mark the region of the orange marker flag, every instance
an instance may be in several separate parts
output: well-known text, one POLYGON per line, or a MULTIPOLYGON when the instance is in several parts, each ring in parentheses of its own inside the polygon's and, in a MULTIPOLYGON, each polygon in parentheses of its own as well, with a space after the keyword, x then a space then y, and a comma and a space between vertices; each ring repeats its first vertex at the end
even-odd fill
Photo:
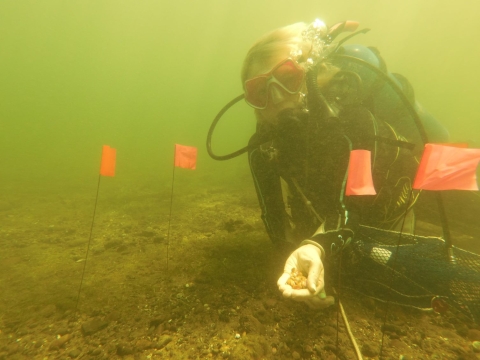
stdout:
POLYGON ((476 176, 476 171, 480 158, 480 149, 473 149, 461 148, 454 146, 449 146, 433 144, 426 144, 419 166, 413 187, 414 189, 437 190, 478 190, 478 186, 476 176))
POLYGON ((193 170, 196 168, 197 152, 197 148, 195 147, 186 146, 175 144, 175 151, 174 166, 193 170))
POLYGON ((468 148, 468 143, 436 143, 439 145, 443 145, 453 147, 464 148, 468 148))
POLYGON ((111 177, 115 176, 116 154, 116 149, 112 148, 111 149, 108 145, 104 145, 102 151, 102 157, 100 171, 100 175, 105 176, 111 176, 111 177))
POLYGON ((345 195, 349 196, 354 195, 376 195, 376 193, 372 179, 371 166, 371 152, 367 150, 351 150, 349 161, 348 174, 345 195))

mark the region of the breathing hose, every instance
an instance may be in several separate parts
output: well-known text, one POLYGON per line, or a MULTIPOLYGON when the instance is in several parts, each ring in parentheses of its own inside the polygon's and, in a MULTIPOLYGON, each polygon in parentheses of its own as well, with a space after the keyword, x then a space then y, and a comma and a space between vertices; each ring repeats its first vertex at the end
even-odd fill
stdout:
POLYGON ((207 140, 206 144, 208 153, 213 159, 222 161, 231 159, 236 157, 248 151, 249 150, 249 146, 244 147, 232 153, 225 155, 217 155, 213 153, 211 146, 211 139, 216 126, 218 122, 223 115, 228 110, 235 104, 245 98, 243 93, 232 100, 224 106, 216 116, 213 121, 209 129, 207 136, 207 140))

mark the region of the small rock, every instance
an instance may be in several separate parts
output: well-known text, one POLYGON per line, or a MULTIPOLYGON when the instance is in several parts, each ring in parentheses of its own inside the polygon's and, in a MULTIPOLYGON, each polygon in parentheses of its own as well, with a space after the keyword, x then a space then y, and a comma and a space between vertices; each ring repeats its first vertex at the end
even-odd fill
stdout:
POLYGON ((82 324, 82 331, 84 335, 91 335, 107 327, 108 326, 108 322, 103 320, 98 319, 94 319, 92 320, 82 324))
POLYGON ((65 343, 71 339, 72 337, 72 335, 68 334, 54 340, 50 343, 49 350, 58 350, 65 345, 65 343))
POLYGON ((468 332, 467 336, 469 340, 474 341, 480 341, 480 331, 476 329, 469 329, 468 332))
POLYGON ((398 350, 402 350, 407 348, 407 345, 400 340, 398 339, 394 339, 390 342, 390 346, 398 350))
POLYGON ((226 323, 230 321, 230 318, 228 314, 227 310, 219 310, 219 320, 226 323))
POLYGON ((292 353, 292 358, 295 359, 300 359, 301 357, 299 353, 295 351, 292 353))
POLYGON ((161 324, 166 321, 167 317, 165 315, 154 318, 150 321, 149 328, 155 327, 153 328, 155 328, 159 326, 161 324))
POLYGON ((136 342, 135 346, 140 350, 146 350, 152 348, 153 346, 152 342, 148 340, 144 339, 140 339, 136 342))
POLYGON ((61 336, 65 335, 69 333, 69 330, 66 328, 59 328, 58 330, 57 328, 56 334, 60 335, 61 336))
POLYGON ((326 345, 322 348, 326 351, 330 351, 335 354, 337 351, 337 347, 333 344, 324 344, 326 345))
POLYGON ((127 244, 123 244, 121 245, 117 248, 117 252, 122 253, 128 252, 129 250, 129 246, 128 248, 127 244))
POLYGON ((378 351, 375 347, 368 343, 364 343, 361 350, 362 354, 367 357, 375 357, 378 355, 378 351))
POLYGON ((457 334, 463 337, 466 337, 468 334, 469 330, 467 326, 465 324, 461 323, 462 324, 456 324, 455 327, 457 334))
POLYGON ((165 330, 167 330, 169 324, 167 323, 163 323, 156 327, 157 328, 152 327, 149 329, 149 333, 151 334, 162 335, 165 330))
POLYGON ((275 307, 277 303, 277 300, 275 299, 273 299, 269 298, 271 299, 266 299, 264 302, 265 308, 270 309, 275 307))
POLYGON ((364 297, 363 302, 364 306, 368 309, 371 310, 375 310, 376 306, 376 303, 374 299, 366 297, 364 297))
POLYGON ((74 349, 70 351, 69 351, 68 355, 72 358, 77 358, 81 353, 78 349, 74 349))
POLYGON ((92 352, 91 350, 91 355, 92 355, 96 356, 101 354, 102 352, 103 351, 99 348, 95 348, 92 352))
POLYGON ((153 237, 153 243, 155 244, 159 244, 165 241, 165 238, 162 236, 157 236, 153 237))
POLYGON ((455 339, 457 335, 451 330, 447 329, 443 329, 441 330, 440 331, 440 335, 445 338, 450 339, 455 339))
POLYGON ((121 316, 120 312, 116 311, 112 311, 112 312, 108 314, 105 318, 105 321, 110 322, 114 321, 118 321, 121 317, 121 316))
POLYGON ((406 335, 406 331, 400 326, 399 326, 392 324, 383 324, 381 328, 383 331, 388 332, 394 333, 400 336, 402 336, 406 335))
POLYGON ((130 346, 127 344, 126 344, 120 343, 122 344, 117 344, 117 352, 116 350, 117 355, 122 356, 129 355, 134 353, 134 349, 130 346))
POLYGON ((326 338, 330 338, 335 336, 336 334, 336 328, 332 326, 328 325, 329 326, 325 326, 321 329, 323 336, 324 334, 326 338))
POLYGON ((113 240, 109 240, 104 243, 104 248, 108 250, 108 249, 113 248, 117 248, 123 244, 123 240, 119 239, 115 239, 113 240))
POLYGON ((47 318, 48 317, 52 316, 56 311, 56 306, 52 304, 51 304, 42 309, 40 313, 41 313, 42 316, 47 318))
POLYGON ((242 225, 241 228, 242 230, 246 231, 250 231, 254 230, 254 227, 250 224, 246 223, 242 225))
POLYGON ((241 328, 242 331, 246 331, 252 333, 263 335, 266 333, 266 329, 264 325, 255 317, 251 315, 247 315, 246 316, 242 316, 239 320, 241 328))
POLYGON ((164 336, 160 336, 157 343, 154 347, 158 349, 160 349, 166 346, 166 345, 172 341, 172 337, 167 335, 162 335, 164 336))

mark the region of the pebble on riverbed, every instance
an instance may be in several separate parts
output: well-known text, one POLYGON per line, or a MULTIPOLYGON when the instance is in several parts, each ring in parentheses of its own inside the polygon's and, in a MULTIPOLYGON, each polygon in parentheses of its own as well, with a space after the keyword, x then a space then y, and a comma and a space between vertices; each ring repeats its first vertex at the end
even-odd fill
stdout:
POLYGON ((50 343, 49 350, 57 350, 64 346, 64 344, 72 338, 72 335, 68 334, 65 335, 55 340, 54 340, 50 343))

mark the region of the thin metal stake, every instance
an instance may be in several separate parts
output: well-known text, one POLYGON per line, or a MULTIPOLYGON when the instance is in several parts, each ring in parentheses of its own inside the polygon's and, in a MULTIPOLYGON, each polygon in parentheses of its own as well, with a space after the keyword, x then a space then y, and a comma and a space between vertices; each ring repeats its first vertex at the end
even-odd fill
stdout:
POLYGON ((338 241, 342 241, 342 246, 339 252, 338 271, 338 284, 337 282, 338 287, 336 292, 337 294, 337 307, 336 322, 337 320, 336 329, 336 350, 335 355, 337 360, 338 356, 339 350, 339 317, 341 309, 340 307, 340 303, 341 281, 342 262, 343 252, 343 245, 344 247, 343 238, 342 240, 340 235, 338 241))
MULTIPOLYGON (((170 210, 168 223, 167 238, 167 252, 166 257, 167 255, 166 264, 166 271, 168 272, 169 251, 170 235, 170 228, 172 213, 173 198, 174 190, 174 186, 175 170, 176 166, 175 165, 175 160, 174 160, 172 180, 171 193, 170 210)), ((174 150, 174 157, 175 155, 175 148, 174 150)))
POLYGON ((74 319, 75 318, 77 314, 80 297, 83 282, 88 258, 89 250, 91 242, 92 236, 95 217, 97 205, 99 194, 100 180, 102 176, 100 174, 99 177, 97 186, 97 190, 94 208, 90 232, 84 264, 82 273, 81 280, 79 287, 76 304, 74 315, 74 319))
MULTIPOLYGON (((396 264, 399 248, 401 241, 402 236, 406 218, 409 210, 413 192, 413 188, 411 188, 410 191, 405 212, 402 223, 396 249, 394 256, 392 265, 391 274, 390 284, 392 284, 395 271, 396 264)), ((379 354, 379 359, 382 360, 382 353, 384 341, 385 329, 387 318, 389 308, 390 300, 387 300, 386 305, 384 319, 383 324, 381 344, 379 354)))

